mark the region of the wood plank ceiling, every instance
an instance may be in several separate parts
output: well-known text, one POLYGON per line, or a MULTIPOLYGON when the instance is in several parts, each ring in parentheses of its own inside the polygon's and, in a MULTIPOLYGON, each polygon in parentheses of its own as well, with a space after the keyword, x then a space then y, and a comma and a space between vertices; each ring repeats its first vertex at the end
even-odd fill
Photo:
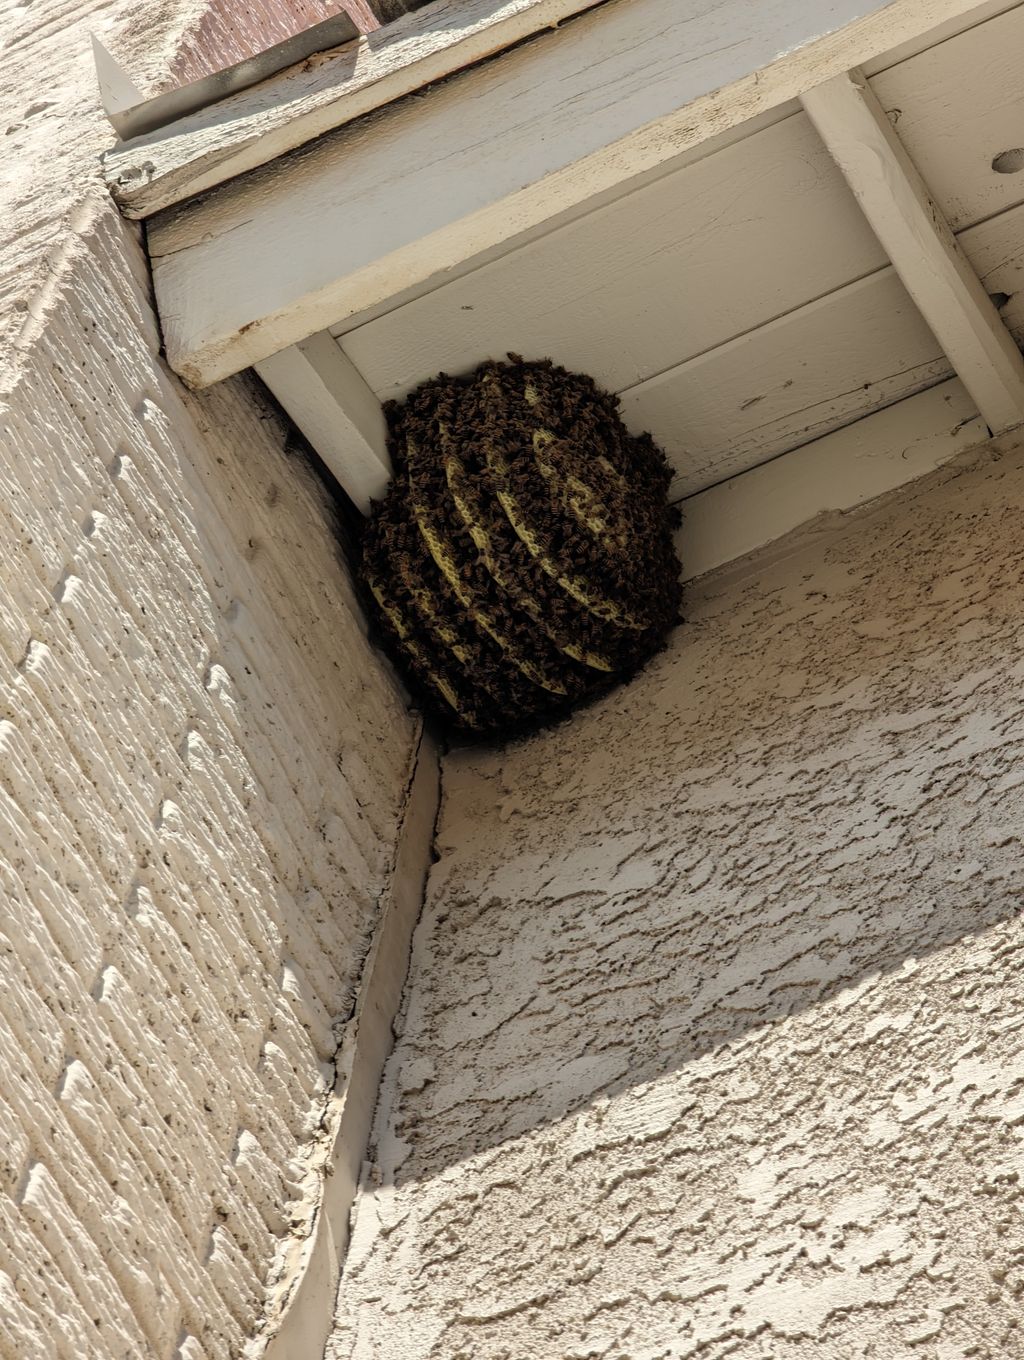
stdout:
MULTIPOLYGON (((347 356, 380 398, 395 398, 438 371, 460 372, 507 349, 589 372, 620 395, 629 425, 652 431, 678 470, 673 492, 684 497, 848 424, 951 376, 951 364, 898 277, 807 114, 794 101, 701 155, 582 217, 567 222, 444 285, 355 327, 332 327, 347 356)), ((1024 153, 1012 154, 1024 137, 1024 92, 1019 73, 1024 47, 1024 7, 1018 6, 892 65, 877 61, 869 82, 1015 338, 1024 339, 1024 153)))
MULTIPOLYGON (((211 176, 240 155, 259 168, 150 219, 154 277, 172 364, 199 386, 252 363, 364 510, 389 476, 379 404, 443 370, 457 374, 509 351, 587 372, 619 396, 629 425, 653 433, 674 466, 673 496, 687 499, 697 545, 688 575, 755 546, 819 510, 858 504, 992 433, 1024 424, 1024 260, 1024 3, 1020 0, 831 0, 813 35, 804 7, 780 0, 752 16, 744 0, 719 0, 699 13, 670 0, 471 0, 473 30, 527 21, 532 6, 581 11, 569 24, 285 155, 266 149, 290 131, 282 121, 292 95, 318 118, 333 116, 325 89, 299 90, 289 74, 264 92, 234 97, 226 124, 212 111, 160 140, 156 189, 167 204, 192 173, 211 176)), ((112 158, 112 185, 144 214, 143 140, 112 158)), ((360 85, 397 78, 386 48, 358 68, 360 85)), ((446 57, 421 19, 408 26, 410 52, 446 57)))

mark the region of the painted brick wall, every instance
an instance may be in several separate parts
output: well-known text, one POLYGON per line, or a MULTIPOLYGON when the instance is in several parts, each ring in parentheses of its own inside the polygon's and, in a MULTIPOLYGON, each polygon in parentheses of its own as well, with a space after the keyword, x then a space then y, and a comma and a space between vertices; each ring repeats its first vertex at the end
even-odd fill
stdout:
POLYGON ((0 417, 0 868, 5 906, 0 922, 0 1354, 6 1360, 227 1359, 259 1325, 264 1283, 310 1185, 303 1175, 320 1131, 338 1043, 391 865, 415 736, 400 698, 366 643, 320 490, 301 457, 284 451, 284 429, 246 381, 229 382, 202 399, 188 398, 155 358, 156 334, 140 287, 141 252, 106 205, 88 222, 85 209, 0 417))
POLYGON ((450 758, 428 905, 417 937, 402 1034, 385 1082, 374 1157, 341 1296, 331 1360, 883 1360, 957 1360, 1024 1356, 1024 926, 1024 539, 1024 449, 999 457, 984 453, 892 495, 882 507, 812 533, 691 590, 687 624, 642 678, 564 726, 498 754, 469 751, 450 758))

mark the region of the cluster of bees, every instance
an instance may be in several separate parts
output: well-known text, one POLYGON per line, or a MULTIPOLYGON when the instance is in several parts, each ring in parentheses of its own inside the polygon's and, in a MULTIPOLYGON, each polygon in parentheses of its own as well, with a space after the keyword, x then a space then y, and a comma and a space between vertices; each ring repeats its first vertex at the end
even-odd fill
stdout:
POLYGON ((395 476, 386 497, 375 505, 361 537, 361 582, 384 645, 425 710, 464 736, 494 736, 528 730, 560 716, 635 672, 660 646, 679 616, 680 569, 672 541, 678 515, 666 502, 671 471, 649 436, 631 437, 618 415, 618 402, 587 377, 509 355, 510 363, 487 362, 466 379, 439 376, 386 408, 395 476))

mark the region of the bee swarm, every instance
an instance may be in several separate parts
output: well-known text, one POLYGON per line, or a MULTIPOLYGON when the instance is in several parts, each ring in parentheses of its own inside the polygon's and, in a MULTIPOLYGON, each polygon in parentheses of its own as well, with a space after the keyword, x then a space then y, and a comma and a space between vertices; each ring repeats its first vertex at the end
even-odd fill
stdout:
POLYGON ((672 541, 678 513, 666 502, 671 471, 649 436, 631 437, 618 417, 618 399, 600 390, 591 379, 544 362, 525 362, 511 355, 509 364, 487 362, 465 380, 441 375, 386 409, 395 476, 385 499, 375 505, 361 537, 361 575, 369 611, 377 620, 385 647, 426 710, 466 736, 506 734, 539 726, 636 672, 661 645, 679 615, 681 571, 672 541))

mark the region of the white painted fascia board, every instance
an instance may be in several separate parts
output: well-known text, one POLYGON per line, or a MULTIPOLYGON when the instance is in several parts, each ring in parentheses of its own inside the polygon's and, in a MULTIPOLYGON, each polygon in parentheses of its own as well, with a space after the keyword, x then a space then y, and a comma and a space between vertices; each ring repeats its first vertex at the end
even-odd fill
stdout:
POLYGON ((375 34, 308 58, 294 67, 155 132, 126 141, 105 154, 102 164, 109 188, 126 217, 143 218, 269 162, 314 139, 491 56, 596 5, 604 0, 436 0, 426 8, 410 13, 375 34))
POLYGON ((301 151, 152 220, 150 240, 155 286, 171 365, 194 387, 204 387, 338 322, 344 321, 669 161, 684 151, 897 45, 973 10, 973 0, 825 0, 811 7, 797 0, 716 0, 698 11, 679 0, 612 0, 568 25, 301 151))

